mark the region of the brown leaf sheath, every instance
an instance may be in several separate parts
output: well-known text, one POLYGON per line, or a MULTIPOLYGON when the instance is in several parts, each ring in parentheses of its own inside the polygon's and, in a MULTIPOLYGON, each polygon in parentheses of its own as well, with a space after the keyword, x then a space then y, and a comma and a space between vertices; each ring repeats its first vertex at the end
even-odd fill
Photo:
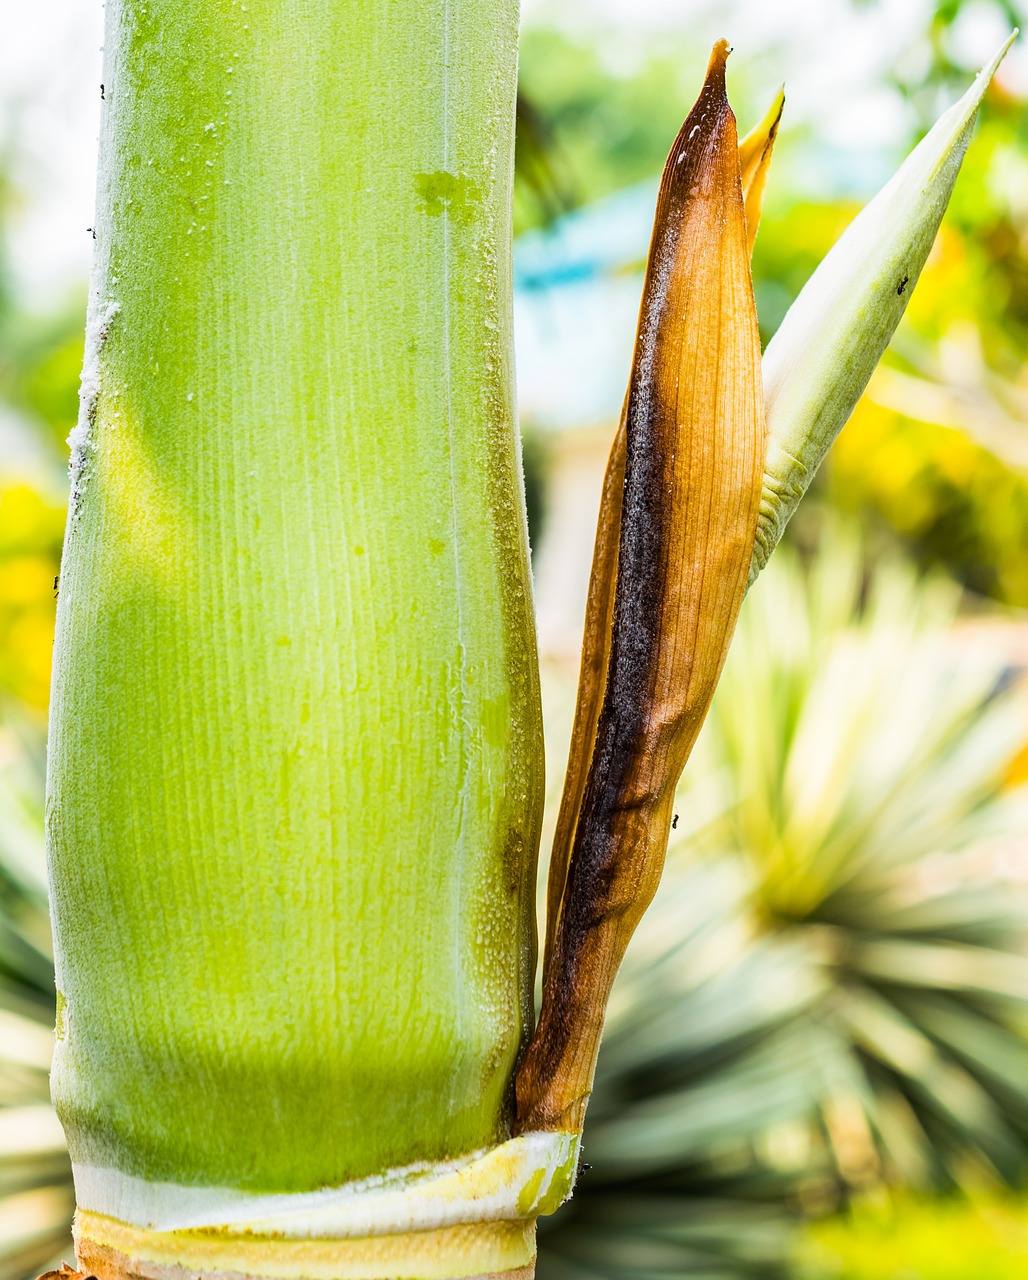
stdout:
MULTIPOLYGON (((670 154, 661 184, 625 417, 625 468, 609 651, 602 704, 544 982, 540 1020, 517 1075, 518 1130, 580 1129, 591 1084, 607 996, 629 938, 658 883, 666 848, 675 785, 708 708, 743 596, 754 538, 765 447, 759 340, 752 291, 735 122, 725 94, 724 75, 728 46, 716 45, 703 89, 670 154)), ((615 526, 615 504, 601 524, 596 573, 610 580, 612 551, 603 545, 615 526)), ((598 623, 604 614, 602 582, 592 599, 598 623)))
MULTIPOLYGON (((546 974, 567 876, 567 869, 591 758, 604 689, 609 651, 626 451, 625 414, 623 410, 606 469, 599 510, 599 518, 588 592, 577 701, 564 785, 549 863, 543 969, 546 974)), ((746 217, 748 246, 751 254, 758 228, 767 174, 784 103, 784 93, 780 88, 766 114, 739 144, 740 173, 746 217)))

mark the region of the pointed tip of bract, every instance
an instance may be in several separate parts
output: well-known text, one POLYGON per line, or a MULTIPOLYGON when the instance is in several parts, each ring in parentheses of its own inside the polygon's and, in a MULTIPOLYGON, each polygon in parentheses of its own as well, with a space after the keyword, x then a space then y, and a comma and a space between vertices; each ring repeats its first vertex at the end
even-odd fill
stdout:
POLYGON ((1004 58, 1019 34, 1019 28, 1014 28, 998 49, 994 56, 981 70, 973 83, 960 101, 965 102, 973 101, 976 103, 980 101, 1004 58))
POLYGON ((740 174, 745 207, 748 242, 751 254, 758 229, 771 156, 784 106, 784 85, 780 85, 763 117, 738 144, 740 174))
POLYGON ((735 118, 728 100, 725 76, 726 61, 731 49, 727 41, 721 40, 714 45, 701 89, 672 146, 665 164, 658 201, 655 229, 666 221, 668 202, 677 198, 695 182, 689 175, 689 166, 683 164, 687 156, 696 151, 695 140, 697 136, 710 138, 717 129, 715 122, 732 121, 732 147, 737 150, 738 142, 735 133, 735 118))
POLYGON ((725 82, 725 69, 732 47, 727 40, 719 40, 711 51, 711 57, 707 64, 707 75, 703 80, 703 87, 699 94, 698 102, 702 102, 707 97, 717 97, 718 101, 728 102, 728 91, 725 82))
POLYGON ((695 134, 697 125, 706 132, 706 111, 713 106, 716 115, 733 114, 728 99, 726 81, 726 61, 733 48, 723 39, 716 42, 713 46, 703 84, 691 111, 683 124, 679 137, 679 141, 687 141, 695 134))
POLYGON ((785 100, 784 83, 777 89, 764 115, 739 142, 740 163, 745 184, 747 170, 756 166, 773 145, 783 113, 785 100))
POLYGON ((785 90, 785 85, 783 81, 778 86, 773 97, 772 102, 764 119, 769 120, 773 119, 772 130, 776 130, 783 114, 786 97, 785 90))
POLYGON ((732 47, 727 40, 721 39, 714 44, 708 64, 706 80, 709 84, 712 80, 718 82, 723 86, 725 74, 727 58, 732 51, 732 47))

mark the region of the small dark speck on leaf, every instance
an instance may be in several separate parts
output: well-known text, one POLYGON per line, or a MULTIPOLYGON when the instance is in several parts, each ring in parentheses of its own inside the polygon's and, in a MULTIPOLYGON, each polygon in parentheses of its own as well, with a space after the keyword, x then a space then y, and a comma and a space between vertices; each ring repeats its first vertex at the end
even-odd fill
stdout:
POLYGON ((59 573, 54 577, 53 584, 54 598, 57 598, 59 590, 59 583, 60 575, 59 573))
POLYGON ((580 1176, 588 1172, 592 1169, 592 1165, 589 1163, 581 1160, 578 1167, 578 1175, 580 1176))
POLYGON ((100 88, 100 92, 101 100, 105 100, 105 85, 101 82, 100 88))
POLYGON ((902 295, 909 281, 909 276, 905 275, 897 287, 897 295, 902 295))
POLYGON ((673 817, 672 825, 672 829, 676 829, 679 820, 679 816, 676 812, 673 817))
POLYGON ((93 239, 96 240, 97 236, 94 228, 90 227, 86 229, 88 233, 90 233, 93 239))

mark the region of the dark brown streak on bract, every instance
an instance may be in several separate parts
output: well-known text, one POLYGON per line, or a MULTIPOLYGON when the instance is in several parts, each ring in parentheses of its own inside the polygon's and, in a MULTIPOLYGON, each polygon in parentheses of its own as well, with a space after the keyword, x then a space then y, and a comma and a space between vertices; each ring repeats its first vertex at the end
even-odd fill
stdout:
POLYGON ((626 414, 626 463, 606 685, 546 972, 539 1026, 517 1074, 518 1129, 580 1129, 593 1074, 607 997, 629 938, 657 886, 666 848, 675 785, 709 704, 743 594, 755 528, 764 446, 758 339, 752 297, 734 118, 724 93, 726 46, 723 42, 713 52, 706 83, 667 160, 658 199, 626 414))
POLYGON ((608 670, 625 467, 625 430, 626 402, 605 472, 587 600, 578 694, 563 792, 553 841, 548 875, 544 975, 548 971, 556 927, 567 880, 568 865, 587 779, 608 670))
MULTIPOLYGON (((605 688, 609 658, 626 457, 626 399, 604 476, 593 560, 590 573, 577 700, 561 802, 551 850, 548 878, 543 972, 545 981, 567 879, 567 872, 596 737, 597 726, 605 688)), ((739 142, 738 152, 749 249, 751 253, 760 218, 764 186, 785 98, 780 89, 768 111, 747 137, 739 142)), ((681 152, 677 144, 673 156, 681 152)))

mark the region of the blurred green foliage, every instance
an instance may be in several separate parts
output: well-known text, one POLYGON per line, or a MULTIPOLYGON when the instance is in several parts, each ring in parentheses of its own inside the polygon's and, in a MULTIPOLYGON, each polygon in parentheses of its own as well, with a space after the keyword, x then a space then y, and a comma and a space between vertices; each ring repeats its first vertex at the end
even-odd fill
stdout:
MULTIPOLYGON (((844 435, 831 465, 828 493, 842 508, 870 515, 891 528, 922 565, 940 562, 972 590, 1021 607, 1028 605, 1028 567, 1022 550, 1028 542, 1028 374, 1023 357, 1028 341, 1028 117, 1024 102, 1004 92, 1002 78, 990 91, 940 238, 880 373, 844 435)), ((924 81, 900 84, 914 104, 927 104, 941 85, 952 87, 967 82, 967 67, 954 64, 954 29, 965 6, 951 2, 938 5, 928 39, 932 55, 924 81)), ((1009 25, 1016 25, 1016 5, 998 2, 991 6, 1009 25)))
POLYGON ((44 1266, 72 1256, 69 1225, 74 1203, 68 1158, 61 1130, 49 1102, 48 1076, 52 1046, 55 998, 42 839, 43 806, 41 738, 35 725, 0 724, 0 1154, 0 1279, 17 1280, 34 1275, 44 1266))
POLYGON ((8 220, 19 198, 10 176, 14 156, 0 152, 0 403, 18 412, 38 429, 41 440, 51 447, 56 460, 77 417, 77 395, 84 340, 85 291, 82 286, 75 288, 63 304, 42 313, 32 305, 32 300, 19 295, 11 268, 7 231, 8 220))
MULTIPOLYGON (((579 206, 658 172, 682 120, 682 104, 688 100, 680 59, 669 56, 651 59, 621 75, 605 65, 598 50, 574 42, 554 30, 529 28, 522 35, 519 69, 519 90, 532 116, 519 118, 519 158, 523 174, 526 151, 533 141, 545 154, 554 184, 562 193, 565 206, 579 206)), ((534 185, 520 184, 515 198, 516 231, 547 221, 552 208, 539 201, 534 185)))
POLYGON ((85 295, 77 289, 68 302, 52 314, 38 316, 12 306, 0 327, 0 399, 24 415, 39 428, 42 439, 50 446, 55 457, 60 457, 77 416, 79 375, 81 371, 84 340, 85 295))
MULTIPOLYGON (((66 454, 65 440, 76 420, 83 347, 84 292, 77 288, 68 302, 49 314, 37 314, 16 295, 4 252, 4 224, 0 216, 0 412, 17 417, 37 437, 41 466, 22 471, 0 454, 0 713, 6 708, 42 721, 48 702, 55 601, 66 506, 59 496, 61 471, 66 454)), ((6 213, 11 201, 10 189, 0 182, 0 215, 6 213)))

